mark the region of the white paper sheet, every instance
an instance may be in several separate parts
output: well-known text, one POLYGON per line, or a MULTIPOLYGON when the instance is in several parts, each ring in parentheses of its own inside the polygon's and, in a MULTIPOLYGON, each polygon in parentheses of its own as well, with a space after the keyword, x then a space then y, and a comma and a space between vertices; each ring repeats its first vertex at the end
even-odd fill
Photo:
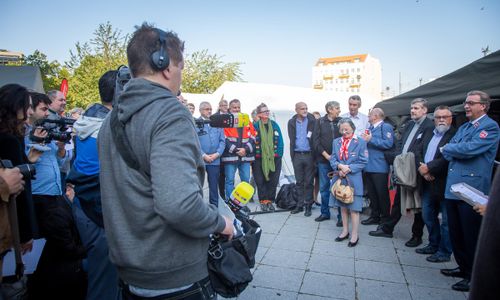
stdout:
MULTIPOLYGON (((22 256, 22 259, 25 266, 25 270, 24 274, 31 274, 35 271, 42 252, 46 241, 45 239, 38 239, 33 241, 33 247, 32 251, 22 256)), ((2 272, 4 277, 14 275, 16 266, 14 250, 15 249, 11 249, 4 258, 2 272)))
POLYGON ((450 191, 458 197, 466 202, 472 206, 477 204, 486 205, 488 201, 488 196, 482 192, 465 183, 460 183, 454 184, 450 187, 450 191))

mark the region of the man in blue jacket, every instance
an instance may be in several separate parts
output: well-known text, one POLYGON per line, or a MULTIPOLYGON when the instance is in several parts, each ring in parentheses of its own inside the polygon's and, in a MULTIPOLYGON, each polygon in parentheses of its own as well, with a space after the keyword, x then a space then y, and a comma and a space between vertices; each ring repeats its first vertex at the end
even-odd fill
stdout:
MULTIPOLYGON (((213 128, 208 124, 204 124, 203 129, 199 130, 198 133, 203 159, 205 163, 205 168, 207 173, 209 188, 209 200, 211 204, 218 205, 218 180, 220 173, 220 160, 225 148, 225 138, 223 129, 219 128, 213 128)), ((204 120, 208 120, 212 114, 212 108, 209 102, 204 101, 200 103, 199 108, 200 114, 200 118, 204 120)))
POLYGON ((450 186, 456 183, 465 182, 487 195, 490 190, 492 170, 498 146, 499 132, 499 127, 497 123, 486 115, 491 101, 487 93, 480 91, 471 91, 467 95, 464 105, 466 116, 469 120, 459 128, 456 134, 449 143, 440 148, 444 158, 449 161, 448 174, 445 191, 446 205, 448 216, 449 229, 453 252, 458 265, 456 269, 442 269, 441 273, 446 276, 461 277, 464 279, 452 285, 452 289, 460 291, 468 291, 477 242, 482 218, 470 205, 460 199, 450 191, 450 186))
POLYGON ((365 168, 365 182, 370 202, 371 214, 369 218, 360 222, 364 225, 379 224, 386 221, 390 215, 390 202, 388 186, 388 181, 389 165, 384 156, 384 151, 392 148, 394 143, 394 134, 392 126, 383 121, 385 117, 383 110, 379 108, 375 108, 370 111, 369 116, 370 128, 361 136, 367 143, 367 147, 369 154, 368 163, 365 168))

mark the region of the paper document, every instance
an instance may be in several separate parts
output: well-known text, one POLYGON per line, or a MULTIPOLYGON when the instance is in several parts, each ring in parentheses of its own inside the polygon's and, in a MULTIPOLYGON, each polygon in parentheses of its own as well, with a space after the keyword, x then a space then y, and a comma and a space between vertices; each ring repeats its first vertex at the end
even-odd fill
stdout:
MULTIPOLYGON (((29 252, 22 256, 22 259, 25 266, 24 274, 31 274, 35 271, 42 252, 46 241, 45 239, 38 239, 33 241, 33 248, 31 252, 29 252)), ((15 258, 14 249, 11 249, 4 258, 2 271, 4 276, 10 276, 15 274, 15 270, 16 266, 15 258)))
POLYGON ((482 192, 465 183, 460 183, 454 184, 450 187, 450 191, 458 197, 466 202, 472 206, 474 206, 477 204, 486 205, 488 201, 488 196, 482 192))

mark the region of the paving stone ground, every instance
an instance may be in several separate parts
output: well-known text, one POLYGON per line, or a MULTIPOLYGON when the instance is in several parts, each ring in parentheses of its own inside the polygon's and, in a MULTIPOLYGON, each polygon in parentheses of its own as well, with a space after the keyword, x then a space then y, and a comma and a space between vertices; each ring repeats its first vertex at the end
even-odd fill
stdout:
MULTIPOLYGON (((439 269, 456 267, 454 260, 448 263, 430 263, 425 260, 426 256, 415 253, 414 248, 405 247, 404 243, 410 238, 411 232, 412 216, 403 216, 394 233, 394 239, 370 237, 367 232, 377 229, 375 225, 369 226, 360 225, 360 242, 355 248, 347 248, 347 241, 335 243, 334 239, 341 233, 341 228, 336 228, 334 219, 318 223, 313 220, 319 215, 319 207, 314 207, 312 217, 306 217, 302 214, 292 215, 288 212, 279 212, 252 216, 262 227, 263 233, 257 254, 256 263, 253 273, 254 279, 237 299, 295 299, 299 300, 326 299, 382 299, 386 300, 395 299, 399 300, 447 299, 458 300, 467 298, 467 294, 451 290, 451 285, 461 279, 448 278, 440 274, 439 269)), ((257 204, 252 203, 248 206, 254 211, 258 211, 257 204)))

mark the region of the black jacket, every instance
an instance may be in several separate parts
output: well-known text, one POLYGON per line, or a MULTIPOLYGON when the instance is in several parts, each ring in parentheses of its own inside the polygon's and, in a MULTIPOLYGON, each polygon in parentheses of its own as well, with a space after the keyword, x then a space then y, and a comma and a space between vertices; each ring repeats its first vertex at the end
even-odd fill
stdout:
MULTIPOLYGON (((292 161, 293 161, 294 157, 295 141, 296 137, 296 125, 297 115, 294 115, 288 122, 288 132, 290 143, 290 153, 292 161)), ((308 121, 307 130, 308 133, 311 132, 308 139, 311 150, 314 151, 314 146, 312 141, 312 137, 314 133, 314 128, 315 122, 316 120, 312 114, 308 113, 307 116, 308 121)))
POLYGON ((334 139, 340 136, 338 125, 338 121, 343 118, 338 117, 331 122, 327 115, 326 115, 317 120, 316 119, 313 135, 313 142, 316 159, 317 163, 330 163, 323 156, 321 153, 324 151, 331 155, 332 153, 332 144, 334 139))
MULTIPOLYGON (((435 181, 429 182, 422 178, 422 185, 418 186, 422 189, 425 184, 430 188, 431 196, 437 199, 444 199, 444 194, 446 182, 448 167, 449 162, 445 159, 439 149, 441 147, 448 143, 455 134, 457 129, 451 127, 444 135, 440 141, 433 160, 427 163, 431 175, 435 177, 435 181)), ((424 132, 420 141, 415 147, 415 151, 416 167, 419 167, 420 163, 424 163, 424 159, 428 148, 429 143, 434 135, 433 128, 429 128, 424 132)))
MULTIPOLYGON (((416 145, 421 141, 419 141, 422 137, 424 132, 430 128, 432 131, 434 128, 434 122, 430 119, 426 117, 425 119, 418 129, 413 138, 408 148, 408 152, 412 152, 415 153, 416 145)), ((401 154, 405 143, 408 138, 411 131, 415 125, 415 121, 411 120, 404 125, 404 130, 401 139, 397 143, 397 154, 401 154)))

